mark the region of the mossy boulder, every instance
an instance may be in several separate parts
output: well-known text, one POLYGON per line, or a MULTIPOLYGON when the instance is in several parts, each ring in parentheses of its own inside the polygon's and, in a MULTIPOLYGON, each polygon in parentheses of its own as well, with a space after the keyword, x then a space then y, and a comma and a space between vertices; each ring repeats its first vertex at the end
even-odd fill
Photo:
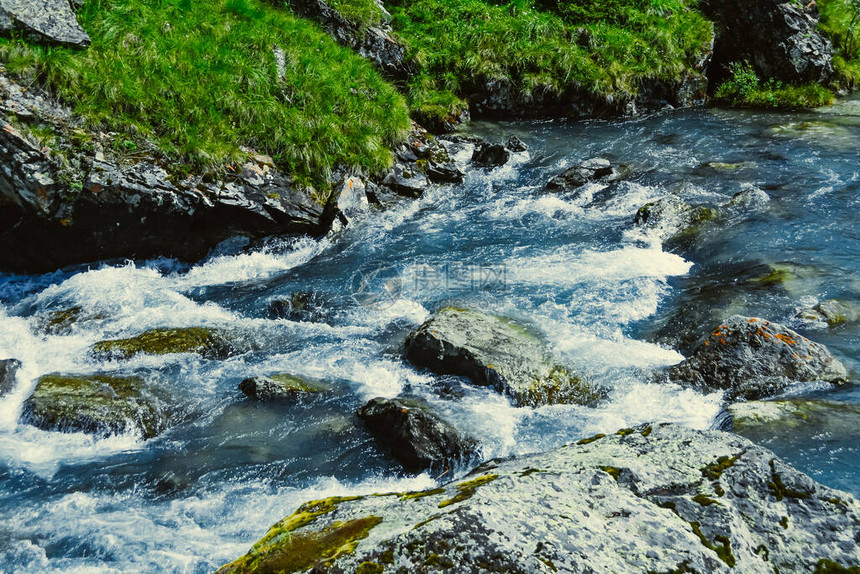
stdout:
POLYGON ((823 381, 830 383, 841 383, 847 380, 848 374, 841 362, 833 356, 827 348, 779 324, 758 318, 736 315, 717 326, 694 350, 691 357, 669 370, 669 379, 675 382, 692 386, 706 392, 724 389, 727 400, 741 399, 752 400, 777 395, 800 383, 823 381))
POLYGON ((549 180, 546 185, 547 190, 562 191, 572 190, 591 182, 604 183, 619 180, 624 174, 607 159, 603 158, 591 158, 569 168, 549 180))
POLYGON ((469 310, 446 306, 406 338, 406 356, 414 364, 440 374, 451 374, 466 377, 478 386, 488 386, 511 397, 517 405, 535 406, 558 403, 592 404, 601 398, 601 392, 563 366, 555 364, 544 343, 527 328, 509 319, 469 310))
POLYGON ((830 436, 853 436, 860 423, 860 405, 856 404, 819 400, 789 399, 791 400, 777 400, 741 402, 730 405, 727 410, 731 420, 732 430, 750 438, 752 434, 760 434, 768 431, 774 435, 786 432, 797 432, 802 426, 810 430, 804 434, 819 435, 825 433, 830 436))
POLYGON ((34 392, 24 403, 22 419, 26 422, 42 429, 72 432, 84 432, 103 436, 137 430, 144 438, 152 438, 166 428, 168 420, 167 411, 163 403, 144 382, 140 377, 99 374, 85 376, 56 374, 49 374, 38 379, 34 392))
POLYGON ((843 324, 856 322, 860 317, 860 311, 855 303, 848 301, 833 299, 822 301, 811 308, 802 310, 798 313, 797 317, 806 321, 815 322, 824 322, 831 326, 835 326, 843 324))
POLYGON ((429 469, 436 473, 451 469, 463 463, 476 454, 478 443, 473 438, 462 435, 451 425, 433 412, 427 404, 414 400, 376 398, 363 405, 357 412, 358 416, 378 441, 410 472, 419 472, 429 469))
POLYGON ((672 241, 695 237, 703 224, 715 220, 718 216, 718 211, 714 208, 703 206, 692 206, 676 196, 671 195, 653 202, 647 203, 638 209, 634 218, 634 224, 655 233, 661 240, 672 241))
POLYGON ((217 359, 223 359, 237 351, 234 345, 218 330, 207 328, 191 327, 193 328, 167 328, 153 329, 131 338, 108 340, 96 343, 93 347, 93 352, 96 356, 113 359, 127 359, 141 353, 155 355, 161 355, 179 353, 196 353, 208 358, 217 359))
POLYGON ((475 574, 491 572, 676 572, 772 574, 776 572, 813 572, 823 559, 847 568, 860 566, 860 551, 855 539, 860 523, 860 504, 849 494, 827 488, 782 462, 771 452, 731 433, 693 430, 672 425, 627 429, 544 453, 487 462, 467 476, 424 491, 335 498, 310 502, 276 525, 244 556, 222 569, 223 573, 301 572, 453 572, 475 574))
POLYGON ((302 378, 289 374, 284 373, 267 376, 258 376, 245 379, 239 385, 239 390, 249 398, 266 401, 271 400, 295 400, 304 395, 310 395, 328 391, 332 388, 321 382, 302 378))
POLYGON ((0 360, 0 398, 1 398, 15 387, 17 372, 20 369, 21 365, 20 361, 13 359, 6 359, 4 360, 0 360))

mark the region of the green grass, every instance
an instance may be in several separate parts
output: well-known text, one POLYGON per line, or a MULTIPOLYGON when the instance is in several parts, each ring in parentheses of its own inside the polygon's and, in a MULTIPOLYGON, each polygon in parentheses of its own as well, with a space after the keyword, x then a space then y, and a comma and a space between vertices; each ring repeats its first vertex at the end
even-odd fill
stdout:
POLYGON ((820 20, 819 27, 833 42, 835 51, 833 63, 837 74, 836 80, 838 87, 847 87, 853 89, 860 87, 860 0, 819 0, 820 20))
POLYGON ((37 82, 72 106, 93 127, 121 132, 117 139, 137 148, 156 148, 169 163, 188 162, 194 167, 208 169, 243 160, 243 145, 272 156, 278 165, 302 181, 326 188, 328 175, 333 166, 344 164, 374 173, 391 165, 390 144, 404 136, 410 125, 406 101, 367 61, 338 45, 314 24, 258 0, 90 0, 79 10, 79 20, 93 39, 89 50, 34 46, 20 39, 0 40, 0 61, 8 72, 37 82), (275 44, 285 52, 285 67, 280 78, 272 48, 275 44))
POLYGON ((799 86, 792 85, 773 80, 762 82, 749 64, 736 62, 731 65, 732 77, 719 86, 714 96, 718 102, 735 107, 787 110, 792 109, 808 109, 831 104, 835 94, 821 85, 812 83, 799 86))
POLYGON ((348 20, 356 25, 360 28, 365 28, 382 23, 384 14, 378 3, 373 0, 327 0, 328 4, 348 20))
POLYGON ((412 48, 411 56, 420 72, 410 80, 408 88, 411 106, 420 114, 432 115, 455 110, 478 82, 489 80, 511 80, 515 89, 527 97, 546 90, 557 95, 572 89, 603 96, 609 94, 625 99, 635 96, 643 79, 675 79, 690 71, 709 43, 712 24, 683 0, 594 0, 547 2, 536 8, 526 0, 394 0, 389 3, 395 30, 412 48))

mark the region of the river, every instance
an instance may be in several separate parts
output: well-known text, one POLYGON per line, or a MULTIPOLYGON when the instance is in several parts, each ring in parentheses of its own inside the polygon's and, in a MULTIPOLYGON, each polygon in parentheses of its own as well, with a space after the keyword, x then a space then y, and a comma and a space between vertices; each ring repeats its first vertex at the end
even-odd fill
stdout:
MULTIPOLYGON (((832 327, 795 318, 799 311, 827 298, 860 301, 860 100, 854 97, 820 111, 789 114, 705 109, 680 111, 620 122, 476 122, 468 132, 496 141, 516 135, 530 147, 496 170, 469 170, 464 185, 434 187, 421 198, 366 216, 329 238, 273 241, 248 248, 234 241, 194 266, 170 260, 108 262, 36 276, 0 275, 0 356, 23 361, 17 388, 0 401, 0 570, 12 572, 208 572, 244 553, 272 525, 307 500, 333 495, 432 487, 436 476, 408 476, 382 451, 354 417, 355 409, 372 397, 407 394, 423 398, 457 427, 481 439, 483 459, 549 449, 580 437, 651 421, 670 421, 701 429, 719 425, 722 398, 653 381, 654 370, 682 361, 695 335, 706 333, 721 317, 740 312, 781 322, 830 347, 856 376, 860 350, 860 323, 832 327), (435 310, 447 304, 474 307, 535 325, 561 360, 611 392, 597 408, 575 406, 516 408, 495 392, 416 370, 401 358, 403 338, 435 310), (173 427, 149 442, 131 434, 97 439, 85 434, 41 431, 18 421, 21 406, 41 374, 100 371, 141 375, 169 395, 175 410, 173 427), (93 343, 164 326, 211 326, 226 330, 253 350, 220 362, 191 355, 139 356, 124 362, 98 362, 88 352, 93 343), (770 199, 701 232, 693 243, 669 246, 632 223, 638 207, 675 192, 692 204, 721 204, 750 186, 764 191, 770 199), (285 372, 326 380, 336 391, 292 405, 256 403, 243 398, 236 385, 248 376, 285 372), (568 166, 597 155, 628 167, 631 177, 609 186, 592 184, 574 193, 548 193, 544 182, 568 166), (322 304, 303 321, 272 319, 267 312, 272 299, 311 291, 322 304), (42 327, 48 313, 80 306, 81 318, 67 334, 46 335, 42 327)), ((860 449, 850 432, 802 430, 758 437, 763 444, 821 482, 860 495, 860 449)), ((835 390, 810 386, 804 393, 846 403, 860 403, 860 389, 851 385, 835 390)))

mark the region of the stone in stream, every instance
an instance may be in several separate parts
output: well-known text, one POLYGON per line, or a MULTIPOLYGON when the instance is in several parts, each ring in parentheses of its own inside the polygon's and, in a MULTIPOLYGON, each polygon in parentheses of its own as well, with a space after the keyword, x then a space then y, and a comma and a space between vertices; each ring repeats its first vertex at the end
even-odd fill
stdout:
POLYGON ((775 572, 847 572, 860 566, 860 548, 855 537, 860 529, 860 503, 849 494, 825 487, 780 460, 771 452, 729 432, 693 430, 672 425, 624 429, 608 436, 598 435, 552 451, 484 463, 466 477, 426 491, 331 498, 309 502, 277 524, 243 556, 219 570, 219 574, 316 571, 357 573, 446 571, 459 573, 512 572, 622 573, 673 572, 768 574, 775 572))
POLYGON ((280 297, 271 301, 269 305, 269 316, 276 319, 286 319, 292 321, 316 322, 330 315, 328 311, 332 305, 330 298, 324 293, 316 291, 296 291, 284 297, 280 297))
POLYGON ((21 366, 21 362, 15 359, 5 359, 0 361, 0 398, 1 398, 13 389, 16 383, 16 375, 21 366))
POLYGON ((474 150, 472 157, 472 163, 477 166, 484 167, 498 167, 502 166, 508 162, 510 158, 510 151, 505 146, 501 144, 479 143, 474 150))
POLYGON ((509 395, 517 405, 532 406, 560 403, 592 404, 601 398, 601 392, 579 377, 571 373, 564 367, 554 363, 543 342, 526 328, 508 319, 470 310, 446 307, 410 334, 406 341, 406 356, 415 365, 440 374, 451 374, 466 377, 478 386, 489 386, 501 393, 509 395))
POLYGON ((188 328, 165 328, 153 329, 131 338, 107 340, 96 343, 93 347, 93 353, 98 357, 113 359, 127 359, 140 353, 156 355, 179 353, 196 353, 208 358, 217 359, 222 359, 236 352, 235 346, 218 330, 209 328, 192 327, 188 328))
POLYGON ((820 302, 810 309, 805 309, 799 312, 797 317, 806 321, 814 322, 821 321, 833 326, 854 322, 860 319, 860 311, 854 303, 847 301, 832 299, 820 302))
POLYGON ((43 42, 84 48, 90 45, 90 38, 79 24, 68 0, 0 0, 0 32, 8 33, 16 29, 43 42))
POLYGON ((829 437, 853 437, 860 425, 860 404, 854 404, 820 400, 792 399, 788 400, 774 400, 741 402, 730 405, 727 409, 733 431, 753 439, 753 435, 757 435, 766 432, 775 436, 789 432, 793 434, 802 432, 811 438, 825 434, 829 437))
POLYGON ((590 182, 596 182, 605 183, 616 180, 620 177, 620 173, 613 167, 610 161, 604 158, 591 158, 577 165, 570 167, 560 174, 555 176, 548 181, 546 185, 547 189, 552 190, 571 190, 582 186, 590 182))
POLYGON ((724 390, 727 400, 745 399, 752 400, 780 394, 801 383, 821 381, 838 384, 847 381, 848 374, 841 362, 833 356, 825 346, 815 343, 782 325, 758 318, 735 315, 718 326, 695 349, 690 358, 669 369, 668 376, 672 382, 692 386, 705 392, 724 390))
POLYGON ((413 400, 374 398, 357 410, 357 414, 371 433, 407 471, 416 473, 429 469, 437 473, 465 462, 476 453, 478 443, 473 438, 460 435, 452 426, 429 410, 428 405, 413 400))
POLYGON ((84 432, 103 436, 130 431, 139 431, 144 438, 152 438, 166 428, 168 419, 159 399, 154 395, 141 378, 100 374, 84 376, 74 375, 50 374, 38 379, 34 392, 24 403, 22 418, 25 422, 45 430, 72 432, 84 432))
POLYGON ((266 401, 277 400, 294 400, 304 395, 316 394, 330 390, 325 384, 288 374, 276 374, 268 376, 257 376, 244 379, 239 385, 238 389, 249 398, 266 401))

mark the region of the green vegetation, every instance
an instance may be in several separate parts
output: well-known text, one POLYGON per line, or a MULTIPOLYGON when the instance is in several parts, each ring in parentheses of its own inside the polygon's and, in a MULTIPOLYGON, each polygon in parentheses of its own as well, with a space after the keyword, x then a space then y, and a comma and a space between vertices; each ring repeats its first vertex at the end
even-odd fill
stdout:
POLYGON ((366 29, 367 27, 379 24, 383 21, 384 16, 383 11, 378 3, 374 0, 327 0, 327 3, 345 18, 352 23, 357 25, 361 29, 366 29))
MULTIPOLYGON (((206 3, 189 0, 91 0, 78 11, 79 20, 93 39, 89 50, 36 46, 20 39, 0 39, 0 61, 9 73, 33 79, 68 103, 95 128, 119 132, 122 146, 161 153, 167 165, 181 159, 200 169, 219 168, 244 159, 243 145, 272 156, 277 165, 305 182, 325 187, 331 167, 344 163, 373 173, 390 166, 390 144, 404 136, 410 125, 405 101, 395 88, 383 80, 372 64, 338 44, 312 23, 259 0, 214 0, 206 3), (283 65, 278 64, 275 51, 282 51, 283 65)), ((343 0, 339 4, 355 4, 355 0, 343 0)))
POLYGON ((835 51, 833 62, 837 75, 837 83, 855 90, 860 84, 860 35, 857 30, 860 26, 860 0, 818 0, 817 4, 820 11, 820 20, 819 27, 833 42, 835 51))
POLYGON ((829 89, 814 83, 798 86, 785 83, 771 79, 763 83, 749 64, 736 62, 730 65, 732 76, 715 91, 715 100, 736 107, 784 109, 806 109, 824 106, 833 102, 834 95, 829 89))
POLYGON ((536 8, 527 0, 396 0, 390 2, 394 28, 412 48, 411 56, 419 71, 409 82, 408 91, 412 107, 419 115, 440 116, 455 114, 464 103, 462 99, 489 82, 507 83, 526 100, 547 93, 557 96, 573 91, 601 98, 611 95, 620 102, 636 96, 642 81, 647 79, 676 80, 691 71, 709 44, 712 25, 685 0, 614 0, 608 3, 596 0, 548 2, 544 9, 536 8))

